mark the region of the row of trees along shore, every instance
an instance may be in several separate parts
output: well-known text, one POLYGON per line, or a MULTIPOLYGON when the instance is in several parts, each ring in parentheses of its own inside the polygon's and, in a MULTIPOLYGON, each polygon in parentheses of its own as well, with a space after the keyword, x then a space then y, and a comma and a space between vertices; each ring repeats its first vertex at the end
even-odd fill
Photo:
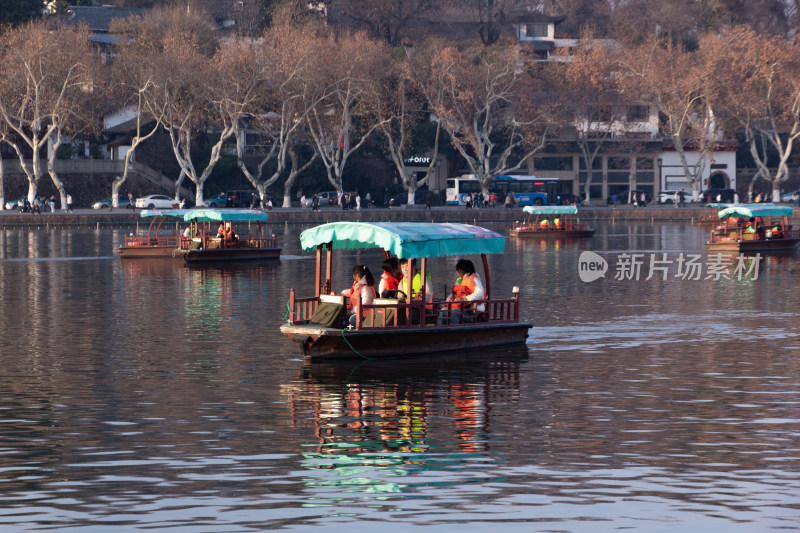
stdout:
MULTIPOLYGON (((415 190, 426 184, 442 146, 458 154, 479 181, 485 195, 494 177, 519 169, 551 142, 573 141, 580 147, 587 168, 608 143, 634 151, 648 136, 635 133, 649 112, 633 121, 628 111, 633 103, 658 112, 660 130, 679 154, 692 190, 697 193, 706 156, 727 137, 744 137, 761 176, 777 191, 788 176, 787 164, 800 130, 800 46, 796 40, 760 34, 744 26, 702 35, 690 50, 666 38, 651 35, 633 44, 597 45, 597 41, 582 38, 565 61, 536 62, 521 43, 457 43, 433 40, 413 47, 395 47, 361 33, 335 33, 315 19, 290 10, 274 12, 270 26, 257 38, 217 38, 202 12, 172 9, 113 22, 112 32, 127 36, 109 61, 91 47, 87 28, 57 24, 54 20, 34 21, 4 30, 0 36, 0 142, 13 147, 27 179, 30 201, 47 172, 64 204, 67 192, 53 165, 59 146, 68 139, 101 134, 102 116, 124 109, 134 121, 127 160, 144 141, 165 131, 180 170, 175 191, 187 179, 194 183, 196 205, 204 203, 204 187, 226 146, 235 144, 239 169, 264 199, 268 188, 283 185, 285 207, 297 177, 315 160, 321 161, 331 185, 341 194, 344 169, 355 152, 368 142, 379 146, 395 166, 413 204, 415 190), (411 177, 404 167, 410 155, 424 152, 431 155, 427 176, 411 177), (243 144, 245 127, 259 134, 263 148, 255 164, 243 144), (193 143, 206 132, 214 132, 209 157, 193 158, 193 143), (689 150, 701 153, 698 164, 692 164, 684 155, 689 150), (767 164, 767 153, 777 154, 778 165, 767 164), (45 151, 48 158, 30 157, 45 151)), ((128 178, 128 159, 123 176, 111 185, 116 195, 128 178)), ((3 170, 0 158, 0 197, 3 189, 3 170)), ((581 193, 588 195, 591 173, 581 193)))

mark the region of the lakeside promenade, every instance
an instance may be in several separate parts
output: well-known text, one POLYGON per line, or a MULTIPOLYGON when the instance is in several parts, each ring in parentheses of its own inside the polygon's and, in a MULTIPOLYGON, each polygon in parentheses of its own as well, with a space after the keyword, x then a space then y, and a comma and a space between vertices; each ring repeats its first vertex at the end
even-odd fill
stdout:
MULTIPOLYGON (((441 206, 425 210, 424 206, 404 207, 362 209, 361 211, 345 210, 335 207, 326 207, 317 212, 299 208, 275 208, 269 211, 269 224, 298 223, 302 224, 321 223, 343 220, 361 221, 452 222, 478 223, 483 222, 509 222, 522 220, 526 217, 520 208, 507 209, 503 207, 480 209, 467 209, 455 206, 441 206)), ((59 211, 39 214, 21 213, 15 210, 0 211, 0 227, 30 227, 119 226, 140 225, 145 221, 139 216, 140 210, 122 209, 110 210, 77 209, 70 212, 59 211)), ((655 205, 644 208, 625 205, 616 207, 606 206, 580 207, 577 217, 583 221, 628 221, 691 222, 710 216, 711 210, 699 204, 678 208, 673 205, 655 205)), ((800 223, 800 209, 796 209, 789 221, 794 224, 800 223)))

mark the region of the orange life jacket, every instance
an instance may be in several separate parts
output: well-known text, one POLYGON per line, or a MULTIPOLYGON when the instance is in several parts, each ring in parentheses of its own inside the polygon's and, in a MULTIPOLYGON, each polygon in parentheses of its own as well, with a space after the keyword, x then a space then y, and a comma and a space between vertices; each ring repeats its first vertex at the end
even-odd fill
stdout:
MULTIPOLYGON (((361 289, 364 286, 368 287, 372 292, 373 296, 373 300, 376 296, 375 289, 371 286, 365 284, 361 286, 357 287, 360 281, 360 280, 355 282, 351 288, 351 291, 347 307, 348 310, 355 308, 356 304, 360 299, 361 289)), ((362 316, 366 316, 367 312, 363 311, 362 316)))
POLYGON ((387 290, 397 290, 399 286, 399 280, 389 273, 384 271, 381 276, 381 277, 386 283, 387 290))
MULTIPOLYGON (((454 286, 452 290, 452 299, 461 298, 471 295, 475 292, 474 273, 469 275, 464 275, 461 280, 461 283, 454 286)), ((468 304, 458 303, 451 306, 455 309, 460 309, 468 304)))

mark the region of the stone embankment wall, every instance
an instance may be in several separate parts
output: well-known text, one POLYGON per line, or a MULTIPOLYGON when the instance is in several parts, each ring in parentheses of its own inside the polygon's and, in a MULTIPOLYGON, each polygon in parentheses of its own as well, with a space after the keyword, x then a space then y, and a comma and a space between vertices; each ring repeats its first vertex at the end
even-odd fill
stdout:
MULTIPOLYGON (((397 208, 387 209, 370 209, 355 211, 327 208, 318 212, 296 209, 276 209, 269 211, 270 223, 282 223, 317 224, 341 220, 362 221, 459 222, 479 224, 483 222, 505 222, 520 221, 526 218, 520 209, 508 210, 503 208, 489 209, 467 209, 452 207, 441 207, 430 210, 397 208)), ((110 212, 106 210, 80 210, 68 213, 63 212, 36 214, 19 213, 15 211, 6 211, 0 213, 0 227, 27 227, 116 226, 149 224, 148 220, 140 218, 138 211, 120 209, 110 212)), ((704 207, 676 208, 668 206, 654 206, 646 208, 626 207, 617 208, 582 208, 577 216, 581 221, 641 221, 664 222, 692 222, 710 215, 711 211, 704 207)), ((800 223, 800 210, 796 209, 790 220, 794 223, 800 223)))

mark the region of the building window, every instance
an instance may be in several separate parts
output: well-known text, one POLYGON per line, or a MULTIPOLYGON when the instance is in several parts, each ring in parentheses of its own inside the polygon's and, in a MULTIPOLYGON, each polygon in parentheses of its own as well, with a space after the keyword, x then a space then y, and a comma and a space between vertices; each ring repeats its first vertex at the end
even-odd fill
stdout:
POLYGON ((526 25, 526 36, 530 38, 535 38, 548 37, 548 25, 540 23, 531 23, 526 25))
POLYGON ((627 110, 627 117, 628 121, 634 122, 643 122, 648 120, 649 116, 649 111, 647 106, 641 105, 636 105, 632 106, 629 106, 627 110))
POLYGON ((540 158, 534 158, 534 168, 537 170, 573 170, 573 157, 542 157, 540 158))

